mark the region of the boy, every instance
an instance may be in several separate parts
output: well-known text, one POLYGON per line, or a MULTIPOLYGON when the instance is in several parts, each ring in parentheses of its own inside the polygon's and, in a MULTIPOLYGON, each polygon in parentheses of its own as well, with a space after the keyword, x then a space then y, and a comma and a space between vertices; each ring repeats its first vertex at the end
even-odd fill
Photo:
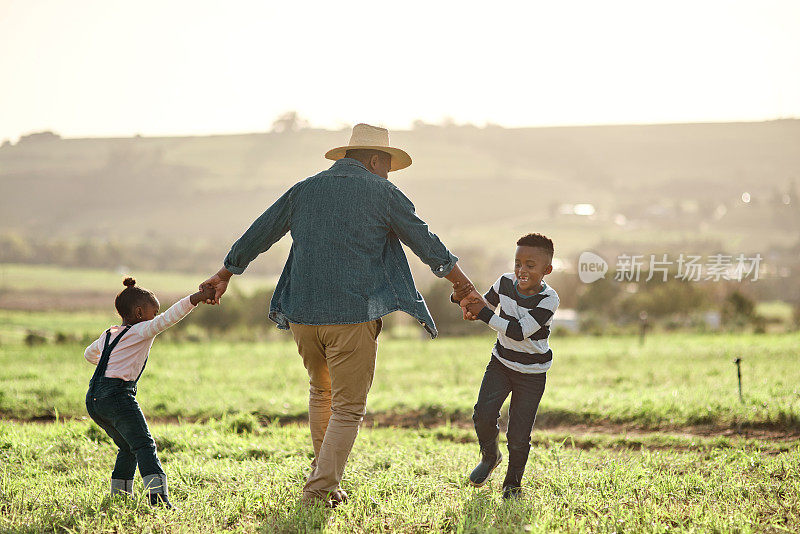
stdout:
POLYGON ((507 435, 509 458, 508 470, 503 485, 503 499, 511 499, 520 495, 522 478, 530 449, 530 437, 539 403, 545 388, 546 374, 552 363, 552 352, 548 344, 549 328, 559 303, 557 292, 543 281, 543 277, 552 272, 553 244, 550 239, 538 233, 524 235, 517 242, 514 272, 502 275, 481 299, 477 296, 467 297, 471 288, 458 288, 452 299, 460 302, 466 318, 482 320, 498 333, 492 356, 484 375, 474 412, 473 419, 481 450, 481 461, 469 476, 470 483, 477 487, 483 486, 502 459, 498 446, 498 421, 501 407, 510 392, 511 398, 507 435))

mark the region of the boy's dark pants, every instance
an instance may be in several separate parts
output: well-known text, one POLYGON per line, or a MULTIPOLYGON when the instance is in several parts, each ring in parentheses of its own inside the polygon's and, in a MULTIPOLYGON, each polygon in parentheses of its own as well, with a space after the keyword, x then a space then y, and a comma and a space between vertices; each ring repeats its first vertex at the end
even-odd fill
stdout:
POLYGON ((499 433, 498 421, 501 407, 511 392, 511 399, 507 434, 509 457, 509 473, 516 472, 521 478, 528 458, 530 447, 530 437, 539 403, 545 389, 546 373, 528 374, 518 372, 508 368, 493 356, 485 371, 477 402, 474 408, 473 420, 481 449, 488 450, 494 447, 499 433))
POLYGON ((141 477, 154 474, 165 475, 156 453, 156 445, 149 431, 147 423, 135 397, 136 391, 136 381, 127 382, 120 379, 102 377, 94 389, 87 394, 86 405, 89 415, 112 439, 119 449, 111 479, 132 480, 138 463, 141 477))

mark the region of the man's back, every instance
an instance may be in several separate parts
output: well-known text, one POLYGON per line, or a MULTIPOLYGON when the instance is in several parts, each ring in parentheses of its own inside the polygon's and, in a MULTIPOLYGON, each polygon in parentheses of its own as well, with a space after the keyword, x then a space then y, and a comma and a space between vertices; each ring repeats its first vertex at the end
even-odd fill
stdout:
POLYGON ((391 237, 389 209, 391 183, 358 166, 344 163, 333 167, 297 184, 289 224, 293 242, 290 259, 291 269, 282 303, 286 305, 289 318, 293 317, 291 302, 301 295, 301 301, 310 304, 299 313, 307 324, 333 324, 340 321, 349 322, 362 317, 366 318, 380 311, 382 315, 391 311, 391 301, 395 300, 384 264, 386 248, 391 237))
POLYGON ((403 310, 418 319, 435 336, 435 327, 422 297, 416 290, 400 240, 407 244, 439 276, 446 276, 457 260, 415 214, 413 204, 391 182, 370 172, 358 161, 347 158, 338 161, 329 169, 296 184, 260 217, 232 248, 225 262, 226 268, 238 275, 256 255, 267 249, 289 230, 294 243, 270 304, 270 317, 281 327, 288 327, 288 322, 311 325, 360 323, 374 320, 396 310, 403 310))

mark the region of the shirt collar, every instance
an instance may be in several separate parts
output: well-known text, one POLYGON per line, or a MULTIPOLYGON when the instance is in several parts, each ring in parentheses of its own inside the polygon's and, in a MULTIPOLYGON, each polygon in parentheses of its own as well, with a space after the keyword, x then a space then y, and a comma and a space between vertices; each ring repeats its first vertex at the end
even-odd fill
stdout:
POLYGON ((524 295, 519 291, 518 286, 518 281, 515 275, 514 280, 514 286, 515 290, 519 296, 525 298, 529 298, 536 295, 544 293, 548 286, 547 285, 543 278, 541 281, 542 286, 540 291, 533 295, 524 295))
POLYGON ((335 167, 345 165, 351 165, 360 167, 365 170, 367 170, 364 164, 357 160, 353 158, 349 158, 345 157, 338 160, 334 162, 332 168, 335 167))

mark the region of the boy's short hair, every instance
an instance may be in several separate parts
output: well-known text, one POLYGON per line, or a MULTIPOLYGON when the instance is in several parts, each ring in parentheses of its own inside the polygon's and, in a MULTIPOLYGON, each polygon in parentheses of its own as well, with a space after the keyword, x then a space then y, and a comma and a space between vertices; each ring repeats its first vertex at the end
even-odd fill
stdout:
POLYGON ((554 247, 551 239, 539 233, 528 233, 517 240, 517 246, 526 246, 539 248, 545 251, 548 255, 551 262, 554 254, 554 247))

